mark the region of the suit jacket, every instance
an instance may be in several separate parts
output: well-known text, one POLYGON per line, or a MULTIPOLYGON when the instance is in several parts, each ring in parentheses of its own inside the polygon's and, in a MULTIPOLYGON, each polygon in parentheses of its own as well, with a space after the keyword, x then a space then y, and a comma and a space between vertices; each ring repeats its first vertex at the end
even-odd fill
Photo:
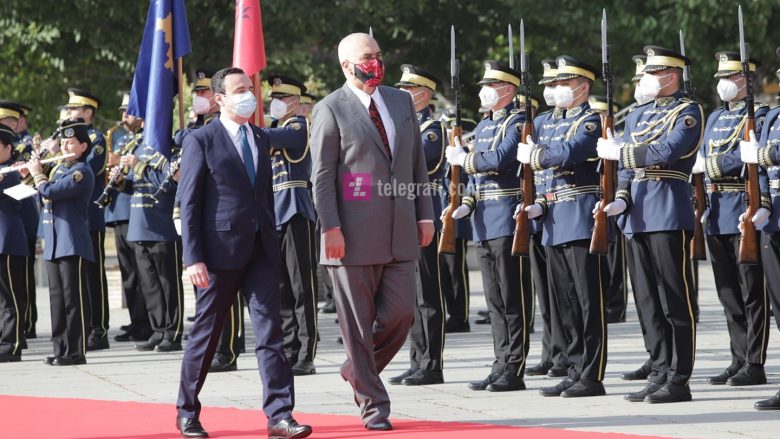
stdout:
POLYGON ((427 170, 417 117, 409 93, 381 85, 374 93, 380 92, 395 126, 396 136, 392 161, 388 158, 377 129, 372 122, 366 109, 351 89, 346 84, 318 103, 313 109, 311 143, 313 166, 312 176, 315 206, 323 232, 335 227, 340 227, 345 239, 345 256, 342 260, 326 259, 323 234, 320 261, 325 265, 379 265, 397 261, 416 260, 419 256, 417 222, 421 220, 433 220, 433 203, 429 194, 427 170))
POLYGON ((280 255, 275 228, 268 137, 261 129, 251 126, 255 143, 258 149, 258 162, 256 166, 256 183, 253 189, 240 156, 222 123, 218 119, 201 128, 193 131, 184 138, 178 194, 180 201, 184 263, 188 266, 198 262, 204 262, 210 270, 234 270, 243 267, 251 257, 256 234, 260 234, 265 255, 269 262, 278 264, 280 255))

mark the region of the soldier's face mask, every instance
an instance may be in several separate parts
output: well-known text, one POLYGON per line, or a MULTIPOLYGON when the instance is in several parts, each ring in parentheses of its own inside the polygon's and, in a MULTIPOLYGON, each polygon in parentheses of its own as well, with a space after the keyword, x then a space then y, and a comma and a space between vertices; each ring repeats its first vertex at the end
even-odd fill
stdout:
POLYGON ((577 87, 573 89, 569 86, 565 86, 561 85, 556 87, 554 93, 555 106, 561 108, 567 108, 571 106, 575 100, 581 97, 585 92, 580 92, 575 95, 575 91, 577 91, 584 87, 587 84, 583 83, 577 87))
POLYGON ((545 101, 548 106, 553 107, 555 106, 555 87, 549 86, 545 86, 543 93, 543 96, 545 101))
POLYGON ((283 101, 279 99, 273 98, 269 108, 269 112, 271 116, 278 120, 282 119, 286 115, 288 111, 288 104, 283 101))
POLYGON ((479 93, 480 102, 482 107, 490 109, 494 108, 502 98, 506 96, 504 90, 509 88, 508 85, 496 87, 491 87, 487 85, 483 85, 479 93))
POLYGON ((724 101, 729 102, 735 100, 740 91, 747 85, 743 83, 742 87, 738 86, 736 81, 729 79, 723 78, 718 81, 717 87, 717 91, 720 98, 724 101))
POLYGON ((651 101, 652 99, 653 98, 649 98, 642 93, 642 89, 640 87, 638 83, 634 91, 634 98, 638 105, 643 105, 651 101))
POLYGON ((414 106, 416 107, 422 100, 424 96, 425 91, 423 90, 416 91, 416 92, 411 89, 403 89, 408 93, 409 93, 413 101, 414 106))
POLYGON ((640 80, 638 86, 641 90, 642 97, 648 102, 658 97, 660 90, 668 84, 662 85, 661 80, 666 78, 672 76, 672 72, 667 74, 658 76, 651 74, 644 74, 640 80))
POLYGON ((374 58, 366 62, 359 64, 349 63, 353 65, 353 73, 358 80, 370 87, 378 87, 382 82, 384 75, 384 65, 380 58, 374 58))
POLYGON ((198 115, 202 115, 207 114, 211 106, 210 102, 207 98, 194 94, 192 98, 192 107, 194 112, 198 115))

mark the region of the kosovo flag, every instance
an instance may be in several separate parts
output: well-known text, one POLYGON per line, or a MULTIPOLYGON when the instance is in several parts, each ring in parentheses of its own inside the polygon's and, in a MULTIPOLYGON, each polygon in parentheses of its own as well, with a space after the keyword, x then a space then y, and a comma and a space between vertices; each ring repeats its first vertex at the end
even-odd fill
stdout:
POLYGON ((151 146, 165 156, 170 157, 173 115, 173 99, 177 91, 177 60, 191 52, 191 46, 184 0, 151 0, 134 76, 127 113, 144 118, 144 144, 151 146))

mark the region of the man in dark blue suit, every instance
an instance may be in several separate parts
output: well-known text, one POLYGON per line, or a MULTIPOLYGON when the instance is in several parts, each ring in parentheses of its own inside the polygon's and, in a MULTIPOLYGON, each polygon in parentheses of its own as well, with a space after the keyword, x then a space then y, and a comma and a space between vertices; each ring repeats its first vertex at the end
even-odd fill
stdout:
POLYGON ((264 132, 248 123, 257 106, 249 77, 239 68, 226 68, 212 76, 212 91, 222 111, 219 119, 190 134, 184 140, 179 193, 180 198, 184 264, 192 283, 197 287, 195 320, 192 327, 183 360, 178 403, 177 427, 184 437, 209 437, 198 420, 201 408, 198 397, 214 355, 228 310, 238 289, 245 295, 256 338, 255 351, 263 387, 263 407, 268 420, 268 436, 272 438, 302 438, 311 435, 311 427, 297 423, 292 416, 294 401, 293 375, 284 353, 280 317, 280 297, 278 289, 280 254, 275 229, 268 137, 264 132))

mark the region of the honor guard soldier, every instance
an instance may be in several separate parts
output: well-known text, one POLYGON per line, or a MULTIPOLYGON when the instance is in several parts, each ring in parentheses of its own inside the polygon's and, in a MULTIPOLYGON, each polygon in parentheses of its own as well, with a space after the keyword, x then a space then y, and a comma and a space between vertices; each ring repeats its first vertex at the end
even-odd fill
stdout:
POLYGON ((28 167, 43 203, 42 223, 45 246, 43 256, 45 260, 49 283, 52 329, 53 355, 45 358, 44 362, 49 365, 64 366, 87 364, 85 356, 88 326, 88 294, 86 290, 88 272, 87 263, 94 263, 93 247, 89 235, 88 212, 92 199, 95 175, 87 162, 91 146, 89 124, 79 118, 65 120, 60 124, 61 151, 65 154, 75 154, 56 165, 48 177, 43 173, 40 162, 34 156, 28 167))
MULTIPOLYGON (((22 203, 3 193, 4 190, 20 183, 20 177, 18 171, 4 174, 0 173, 0 269, 0 329, 0 363, 21 361, 22 344, 25 339, 25 312, 27 308, 26 275, 26 259, 28 255, 28 244, 21 214, 22 203)), ((0 123, 0 171, 13 163, 18 153, 14 150, 15 132, 9 127, 0 123)))
MULTIPOLYGON (((625 322, 628 297, 628 282, 626 270, 625 247, 623 233, 617 233, 609 244, 607 256, 602 262, 602 279, 604 291, 606 319, 608 324, 625 322)), ((590 96, 589 101, 590 108, 602 115, 607 115, 607 101, 605 96, 590 96)), ((613 103, 613 114, 617 114, 619 110, 618 106, 613 103)), ((609 222, 614 226, 614 216, 609 222)))
POLYGON ((108 157, 104 135, 92 126, 96 113, 102 102, 99 98, 85 91, 75 88, 68 88, 69 100, 65 106, 68 110, 70 119, 81 118, 87 123, 91 144, 89 155, 86 160, 93 172, 95 180, 91 202, 89 206, 88 220, 95 261, 86 264, 88 275, 87 289, 89 297, 89 332, 87 340, 87 350, 107 349, 109 345, 107 334, 109 323, 109 311, 107 281, 104 264, 105 260, 104 248, 105 234, 105 226, 103 210, 93 202, 100 197, 104 189, 105 183, 104 173, 108 162, 108 157))
POLYGON ((629 114, 622 139, 600 139, 598 149, 600 158, 620 161, 618 188, 615 201, 604 208, 608 215, 620 215, 618 223, 627 239, 632 240, 631 247, 637 282, 636 288, 637 304, 648 316, 645 327, 649 338, 659 340, 658 349, 650 352, 653 363, 653 371, 645 388, 625 396, 626 400, 665 403, 692 400, 689 385, 695 357, 695 326, 692 270, 690 264, 690 242, 695 221, 689 177, 698 152, 703 130, 703 113, 699 104, 683 97, 680 87, 683 67, 690 64, 689 59, 674 51, 655 46, 645 46, 647 61, 639 85, 641 98, 650 101, 629 114))
POLYGON ((207 124, 214 119, 219 117, 219 108, 214 100, 211 88, 211 72, 203 69, 196 70, 197 79, 192 89, 193 93, 192 100, 192 108, 197 117, 195 122, 187 128, 196 128, 207 124))
POLYGON ((291 364, 294 376, 316 374, 313 361, 316 354, 318 333, 317 326, 317 267, 314 230, 316 218, 311 191, 311 158, 308 139, 308 120, 299 113, 299 98, 306 89, 304 85, 295 79, 274 74, 268 81, 271 86, 270 114, 274 119, 271 127, 265 130, 270 139, 276 226, 279 236, 282 255, 282 263, 280 280, 282 325, 285 351, 291 364))
POLYGON ((311 114, 314 104, 317 100, 316 96, 306 92, 302 92, 300 99, 300 110, 302 116, 309 120, 310 120, 311 114))
POLYGON ((420 385, 440 384, 444 382, 442 373, 445 323, 445 301, 441 282, 442 274, 439 261, 438 246, 442 224, 439 218, 443 207, 443 181, 446 164, 444 153, 446 133, 440 121, 434 119, 429 104, 440 81, 426 70, 409 64, 401 65, 402 75, 400 81, 395 86, 406 91, 411 95, 419 123, 429 182, 429 188, 433 202, 436 233, 431 244, 420 249, 420 258, 417 263, 422 287, 417 289, 415 320, 410 331, 410 368, 400 375, 389 379, 389 384, 420 385))
POLYGON ((154 146, 144 143, 132 154, 123 155, 118 166, 111 171, 120 189, 131 193, 130 212, 127 240, 133 243, 140 288, 143 293, 153 333, 148 340, 135 346, 140 351, 172 352, 182 350, 183 322, 182 245, 173 222, 173 208, 176 191, 176 164, 179 158, 175 150, 170 160, 156 150, 154 146), (131 169, 126 178, 121 171, 122 166, 131 169))
MULTIPOLYGON (((719 52, 715 55, 718 62, 718 70, 715 75, 718 80, 717 91, 724 105, 713 111, 706 122, 702 144, 692 173, 705 173, 709 209, 705 211, 707 240, 718 297, 724 309, 730 341, 731 363, 722 373, 709 378, 710 384, 727 384, 737 386, 767 384, 764 368, 769 331, 769 304, 765 290, 764 273, 761 265, 739 264, 738 259, 740 243, 739 216, 748 209, 743 174, 744 164, 741 160, 739 144, 742 138, 747 117, 746 101, 746 82, 738 52, 719 52)), ((761 205, 752 220, 757 227, 764 226, 771 214, 771 203, 765 173, 762 169, 762 185, 761 205)), ((768 108, 765 104, 755 102, 755 131, 760 133, 768 108)), ((760 64, 756 59, 750 59, 750 71, 754 72, 760 64)), ((757 242, 760 232, 755 230, 757 242)))
POLYGON ((572 56, 559 56, 556 60, 557 65, 556 86, 554 97, 558 110, 549 121, 555 125, 546 144, 518 144, 517 160, 531 166, 534 171, 544 171, 544 185, 537 189, 537 202, 526 208, 529 219, 537 219, 542 222, 542 244, 546 247, 549 288, 558 304, 560 314, 568 341, 566 352, 571 364, 566 378, 556 386, 543 388, 539 392, 544 396, 583 397, 605 395, 602 382, 607 359, 606 324, 604 313, 604 300, 600 276, 601 258, 589 252, 590 242, 594 221, 591 211, 596 204, 599 190, 599 176, 597 169, 596 142, 601 133, 600 116, 588 105, 588 95, 597 75, 596 69, 572 56))
MULTIPOLYGON (((515 222, 509 214, 514 211, 522 196, 519 186, 518 165, 515 159, 517 147, 526 115, 514 108, 514 100, 521 82, 520 73, 499 62, 486 60, 484 77, 477 84, 482 86, 479 96, 482 106, 491 110, 491 116, 481 121, 475 129, 475 147, 471 152, 464 148, 446 148, 447 161, 452 165, 461 166, 469 176, 468 185, 462 204, 451 213, 453 219, 460 219, 470 215, 482 274, 493 337, 495 360, 488 376, 481 381, 468 384, 472 390, 509 391, 525 389, 524 376, 529 339, 528 332, 533 301, 529 265, 527 259, 512 255, 511 251, 515 222)), ((442 215, 451 214, 446 208, 442 215)))
MULTIPOLYGON (((114 231, 115 244, 122 281, 122 289, 130 317, 130 324, 120 327, 121 332, 115 336, 114 340, 119 342, 134 341, 147 341, 152 333, 147 308, 139 282, 139 270, 136 262, 134 245, 127 239, 130 217, 131 193, 119 190, 114 183, 112 188, 107 187, 104 191, 110 194, 105 207, 104 218, 107 227, 112 227, 114 231)), ((119 108, 122 114, 121 128, 107 134, 106 138, 110 139, 109 164, 111 168, 119 164, 121 156, 134 153, 143 140, 142 126, 143 120, 135 116, 129 115, 126 110, 129 103, 129 94, 124 94, 122 104, 119 108)), ((126 174, 130 169, 122 169, 126 174)))
MULTIPOLYGON (((767 112, 762 128, 755 135, 751 135, 751 141, 740 141, 740 160, 744 163, 756 163, 767 172, 768 182, 771 201, 771 215, 766 223, 761 229, 761 260, 766 281, 766 286, 775 315, 775 320, 780 329, 777 310, 780 310, 780 250, 780 107, 775 107, 767 112)), ((780 410, 780 391, 773 396, 767 399, 755 402, 754 408, 758 410, 780 410)), ((780 57, 780 46, 776 52, 780 57)), ((756 111, 756 122, 758 122, 758 111, 756 111)), ((769 305, 764 309, 768 311, 769 305)))
MULTIPOLYGON (((543 322, 542 347, 540 363, 526 368, 526 375, 547 375, 551 377, 566 377, 570 366, 566 351, 567 341, 556 300, 552 295, 552 291, 549 287, 546 250, 543 244, 542 233, 542 223, 538 221, 531 221, 531 233, 530 265, 533 283, 543 322)), ((557 64, 555 59, 546 59, 541 61, 543 73, 538 85, 544 85, 543 97, 547 106, 551 109, 535 116, 534 121, 534 130, 536 143, 544 144, 549 142, 555 131, 556 122, 562 113, 563 109, 558 109, 555 104, 554 93, 558 83, 557 76, 557 64)), ((545 177, 545 171, 535 171, 534 180, 536 191, 544 194, 545 177)))

